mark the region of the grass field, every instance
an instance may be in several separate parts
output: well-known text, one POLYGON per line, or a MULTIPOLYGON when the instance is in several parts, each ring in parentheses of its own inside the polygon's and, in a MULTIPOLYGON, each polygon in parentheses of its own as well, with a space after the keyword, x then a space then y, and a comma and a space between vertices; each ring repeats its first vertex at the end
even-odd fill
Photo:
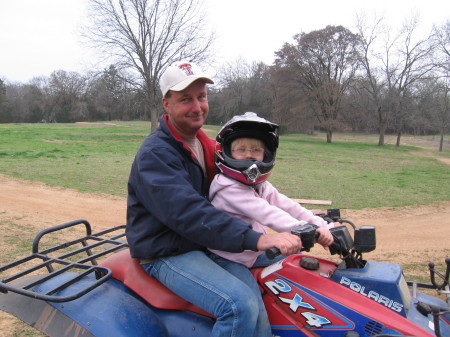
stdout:
MULTIPOLYGON (((423 204, 443 200, 450 200, 450 190, 447 185, 450 178, 449 166, 431 157, 417 155, 411 152, 425 151, 421 147, 409 145, 397 147, 393 145, 377 146, 377 135, 357 135, 336 133, 332 144, 325 143, 323 135, 282 135, 276 165, 270 180, 281 191, 291 197, 332 200, 335 207, 355 208, 423 204)), ((81 191, 103 193, 125 197, 129 170, 135 154, 142 141, 149 132, 149 122, 114 122, 109 123, 41 124, 4 124, 0 126, 0 173, 24 179, 40 181, 50 185, 76 189, 81 191)), ((432 143, 436 154, 437 140, 432 137, 402 137, 405 144, 425 144, 432 143)), ((211 137, 215 137, 219 127, 206 125, 205 130, 211 137)), ((450 158, 450 150, 445 150, 440 156, 450 158)))

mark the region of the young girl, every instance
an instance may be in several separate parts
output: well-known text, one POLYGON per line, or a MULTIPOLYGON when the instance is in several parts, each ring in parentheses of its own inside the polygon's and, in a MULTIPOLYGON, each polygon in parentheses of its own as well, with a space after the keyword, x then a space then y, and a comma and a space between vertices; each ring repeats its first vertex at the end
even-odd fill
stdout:
MULTIPOLYGON (((317 242, 326 247, 334 241, 328 228, 333 226, 281 193, 267 180, 275 163, 276 150, 278 146, 278 125, 259 117, 255 113, 247 112, 246 114, 234 117, 222 128, 216 139, 215 161, 220 173, 215 176, 210 188, 210 200, 215 207, 240 218, 252 224, 254 230, 265 234, 270 228, 278 232, 289 232, 293 226, 309 223, 319 226, 317 230, 320 234, 317 242)), ((233 253, 211 250, 215 254, 232 261, 240 263, 248 267, 254 267, 257 260, 264 253, 247 250, 241 253, 233 253)))

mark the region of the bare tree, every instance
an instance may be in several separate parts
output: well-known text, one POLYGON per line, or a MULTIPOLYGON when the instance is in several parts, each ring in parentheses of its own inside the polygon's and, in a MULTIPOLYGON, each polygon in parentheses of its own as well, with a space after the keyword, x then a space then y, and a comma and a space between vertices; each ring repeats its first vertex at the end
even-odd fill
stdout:
POLYGON ((127 91, 126 82, 122 79, 127 77, 119 72, 114 65, 111 65, 90 82, 88 91, 90 100, 92 104, 93 109, 97 118, 106 119, 110 121, 114 119, 122 119, 126 116, 127 104, 127 97, 129 93, 127 91))
MULTIPOLYGON (((428 121, 431 122, 433 131, 439 131, 440 136, 439 151, 442 152, 443 150, 444 136, 450 124, 450 78, 434 78, 427 81, 423 81, 422 86, 420 89, 421 94, 418 105, 421 112, 421 116, 429 116, 428 121)), ((424 122, 419 120, 418 126, 424 127, 424 122)))
POLYGON ((304 95, 309 98, 309 105, 322 126, 326 129, 327 142, 332 142, 332 134, 337 124, 338 117, 344 95, 354 77, 358 65, 357 48, 359 41, 358 37, 342 26, 327 26, 326 28, 308 33, 297 34, 294 38, 296 44, 285 44, 281 50, 277 51, 275 63, 277 67, 291 69, 285 74, 290 74, 290 81, 297 82, 304 95))
POLYGON ((241 58, 239 58, 231 62, 228 62, 219 69, 217 76, 219 79, 217 84, 221 91, 214 94, 214 103, 216 112, 214 116, 210 116, 211 120, 218 123, 224 122, 236 114, 241 114, 247 111, 253 111, 266 118, 270 118, 272 107, 269 67, 261 62, 248 62, 241 58))
POLYGON ((441 90, 441 97, 439 102, 438 115, 440 119, 440 140, 439 151, 442 152, 443 150, 444 136, 446 129, 448 132, 448 128, 450 123, 450 81, 448 77, 442 81, 441 90))
POLYGON ((356 25, 361 42, 359 46, 360 48, 360 60, 364 73, 365 81, 359 81, 361 88, 367 92, 370 99, 369 111, 377 117, 379 133, 379 140, 378 145, 383 147, 384 143, 385 134, 388 123, 389 115, 388 116, 389 109, 383 108, 383 90, 386 86, 386 82, 383 77, 381 70, 377 61, 383 58, 378 53, 377 44, 382 32, 385 32, 382 17, 374 18, 373 24, 367 25, 366 18, 358 15, 356 25))
POLYGON ((433 61, 433 55, 437 47, 432 34, 425 37, 418 37, 419 17, 415 16, 405 21, 399 33, 391 37, 391 28, 384 26, 382 18, 375 18, 373 25, 366 25, 364 18, 358 17, 357 22, 358 32, 361 38, 361 60, 367 81, 366 89, 372 97, 372 111, 377 114, 379 125, 379 146, 384 145, 384 134, 389 123, 393 123, 392 127, 397 131, 397 141, 395 145, 399 146, 402 132, 408 115, 408 105, 414 97, 414 85, 432 75, 432 71, 437 67, 433 61), (380 52, 380 44, 382 44, 380 52))
MULTIPOLYGON (((419 21, 417 16, 405 23, 398 37, 399 44, 396 51, 393 62, 391 62, 392 58, 387 55, 384 63, 389 92, 393 94, 392 103, 394 116, 396 120, 396 125, 397 137, 396 146, 400 146, 400 140, 403 129, 405 117, 407 113, 405 107, 407 100, 411 98, 412 94, 413 85, 431 75, 431 73, 436 67, 433 61, 433 55, 436 48, 431 34, 424 38, 417 38, 416 33, 419 21)), ((395 44, 387 44, 385 50, 388 55, 395 44)))
POLYGON ((6 103, 6 86, 5 82, 1 77, 0 79, 0 123, 4 122, 8 122, 9 120, 7 112, 6 103))
POLYGON ((446 20, 448 21, 443 25, 434 27, 434 36, 437 44, 438 52, 441 56, 439 59, 439 67, 442 68, 445 77, 449 77, 450 71, 450 20, 446 20))
POLYGON ((83 120, 86 112, 86 108, 85 103, 82 98, 86 90, 87 81, 85 77, 76 72, 67 72, 63 70, 59 70, 53 72, 50 76, 48 83, 48 94, 50 95, 51 103, 51 108, 48 110, 47 121, 67 122, 72 122, 78 120, 83 120))
POLYGON ((195 0, 89 0, 92 25, 85 34, 95 46, 101 50, 104 54, 113 59, 119 69, 125 68, 135 70, 137 77, 133 84, 139 86, 145 93, 150 111, 151 129, 156 129, 160 109, 158 103, 160 98, 158 82, 161 75, 168 65, 178 60, 201 61, 205 60, 208 56, 207 52, 213 40, 213 34, 206 35, 201 1, 195 0))
POLYGON ((434 27, 434 36, 437 44, 438 52, 437 62, 439 82, 439 91, 441 95, 439 102, 439 107, 437 110, 439 114, 440 136, 441 134, 439 150, 441 153, 443 149, 443 143, 445 131, 447 130, 450 122, 450 20, 448 20, 444 25, 434 27))
POLYGON ((224 122, 236 114, 244 113, 246 103, 245 102, 248 97, 247 86, 248 88, 248 80, 251 75, 251 65, 241 58, 239 58, 231 62, 228 62, 221 67, 218 73, 219 83, 218 83, 221 88, 221 94, 220 111, 219 113, 222 119, 220 122, 224 122))
POLYGON ((302 94, 303 90, 295 80, 286 80, 291 78, 292 73, 290 69, 286 67, 273 66, 270 70, 270 75, 272 107, 273 120, 280 125, 280 132, 296 132, 312 134, 317 121, 312 110, 308 99, 302 94))

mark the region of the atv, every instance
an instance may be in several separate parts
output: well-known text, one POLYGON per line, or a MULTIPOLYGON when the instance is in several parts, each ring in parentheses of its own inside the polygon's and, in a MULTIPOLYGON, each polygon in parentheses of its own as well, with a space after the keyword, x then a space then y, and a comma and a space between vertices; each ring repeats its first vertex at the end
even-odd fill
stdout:
MULTIPOLYGON (((137 260, 131 257, 125 238, 125 226, 118 226, 93 234, 90 223, 85 220, 76 220, 40 231, 32 242, 32 254, 0 267, 0 308, 50 336, 97 336, 204 337, 209 336, 215 317, 179 297, 145 272, 137 260), (85 226, 86 236, 55 245, 51 243, 51 233, 59 233, 77 226, 85 226)), ((407 282, 399 265, 388 263, 363 260, 362 254, 376 249, 375 228, 371 226, 356 227, 351 221, 341 219, 338 210, 331 210, 322 215, 325 219, 343 224, 331 229, 334 239, 330 253, 339 257, 338 262, 308 255, 317 238, 315 225, 304 225, 293 228, 292 233, 300 236, 303 246, 301 253, 287 257, 265 268, 256 268, 251 270, 260 287, 274 336, 385 337, 389 336, 450 337, 450 299, 449 284, 450 258, 446 258, 446 272, 437 271, 433 263, 429 264, 431 283, 407 282), (419 288, 435 289, 447 301, 419 292, 419 288)), ((275 257, 279 253, 276 249, 265 252, 270 257, 275 257)))

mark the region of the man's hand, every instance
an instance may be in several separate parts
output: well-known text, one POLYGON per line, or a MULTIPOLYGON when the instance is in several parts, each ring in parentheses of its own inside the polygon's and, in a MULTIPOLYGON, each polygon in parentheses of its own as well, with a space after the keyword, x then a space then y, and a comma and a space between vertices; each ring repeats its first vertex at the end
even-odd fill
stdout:
POLYGON ((274 233, 272 234, 265 234, 260 237, 257 243, 257 249, 260 251, 264 251, 270 248, 276 247, 280 250, 282 255, 287 256, 293 254, 295 254, 299 252, 302 246, 301 240, 298 236, 288 233, 274 233))
POLYGON ((319 238, 318 236, 317 242, 323 246, 324 247, 328 247, 332 244, 334 240, 332 235, 328 228, 320 227, 321 228, 317 228, 316 230, 319 234, 319 238))

